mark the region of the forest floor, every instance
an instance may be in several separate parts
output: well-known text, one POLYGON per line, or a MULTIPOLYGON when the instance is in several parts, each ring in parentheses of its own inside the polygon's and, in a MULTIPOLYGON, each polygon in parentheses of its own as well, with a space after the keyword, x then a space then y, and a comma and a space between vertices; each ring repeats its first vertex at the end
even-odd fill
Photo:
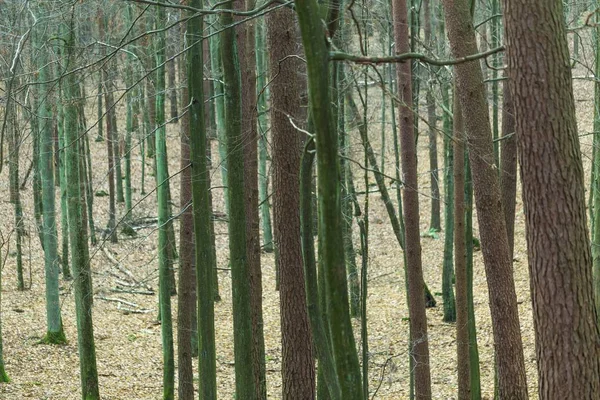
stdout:
MULTIPOLYGON (((106 255, 106 251, 141 282, 157 291, 157 234, 155 222, 139 229, 134 239, 120 233, 118 245, 105 242, 91 249, 94 290, 94 323, 99 376, 102 397, 108 400, 161 399, 162 363, 160 326, 157 322, 157 296, 112 292, 119 280, 128 280, 106 255), (102 298, 117 298, 135 305, 120 304, 102 298), (134 308, 145 313, 129 313, 122 308, 134 308)), ((45 332, 44 272, 43 256, 33 219, 32 191, 30 183, 22 193, 28 235, 24 245, 24 262, 28 291, 16 291, 14 243, 3 272, 2 317, 6 369, 11 378, 10 384, 0 384, 0 399, 80 399, 76 325, 72 282, 61 280, 61 298, 62 316, 68 344, 55 346, 37 344, 45 332)), ((371 221, 368 288, 369 375, 371 398, 392 400, 408 398, 409 378, 407 347, 408 327, 402 256, 378 193, 370 194, 369 217, 371 221)), ((456 325, 442 322, 441 286, 444 231, 437 238, 422 238, 424 277, 439 304, 428 312, 433 399, 451 399, 456 397, 456 325)), ((527 263, 523 209, 519 194, 516 214, 514 274, 518 301, 530 396, 537 399, 537 383, 533 325, 527 263)), ((280 323, 273 254, 262 254, 264 328, 266 347, 268 395, 270 399, 280 399, 281 377, 280 323)), ((230 273, 220 269, 219 284, 222 300, 216 304, 217 376, 220 399, 234 399, 234 373, 230 273)), ((483 397, 493 399, 493 342, 486 281, 480 252, 476 252, 474 259, 474 295, 483 397)), ((575 92, 587 183, 591 152, 591 136, 584 136, 592 127, 593 87, 588 81, 575 80, 575 92)), ((422 133, 418 144, 421 200, 421 232, 427 232, 430 212, 427 135, 422 133)), ((137 147, 132 154, 134 202, 140 201, 133 213, 135 219, 156 218, 156 202, 154 193, 141 202, 140 179, 141 157, 137 147)), ((94 142, 95 128, 90 133, 94 170, 94 191, 108 190, 106 176, 106 142, 94 142)), ((1 229, 6 235, 13 225, 13 207, 8 201, 8 180, 6 172, 0 183, 0 211, 1 229)), ((179 171, 179 124, 170 124, 168 128, 170 173, 179 171)), ((216 221, 216 236, 219 268, 228 268, 227 226, 224 222, 216 221)), ((108 197, 94 197, 96 227, 106 228, 108 214, 108 197)), ((374 123, 369 127, 374 147, 380 149, 380 123, 374 123)), ((224 213, 222 190, 214 190, 215 212, 224 213)), ((23 172, 31 159, 31 146, 27 141, 21 156, 23 172)), ((386 171, 393 171, 390 129, 388 136, 386 171)), ((171 185, 174 204, 179 204, 179 178, 175 176, 171 185)), ((220 186, 220 171, 214 162, 213 186, 220 186)), ((443 172, 442 136, 438 140, 440 171, 443 172)), ((148 173, 146 181, 147 193, 154 188, 154 178, 148 173)), ((374 105, 369 119, 378 122, 380 110, 374 105)), ((363 175, 355 165, 355 177, 360 190, 363 175)), ((355 145, 353 157, 362 161, 360 146, 355 145)), ((354 321, 357 343, 360 333, 358 321, 354 321)), ((173 296, 173 315, 176 320, 177 300, 173 296)), ((124 204, 118 204, 120 216, 124 213, 124 204)), ((61 206, 57 189, 57 212, 61 206)), ((151 162, 147 160, 146 171, 151 171, 151 162)), ((213 141, 213 155, 219 154, 213 141)), ((60 221, 58 231, 61 239, 60 221)))

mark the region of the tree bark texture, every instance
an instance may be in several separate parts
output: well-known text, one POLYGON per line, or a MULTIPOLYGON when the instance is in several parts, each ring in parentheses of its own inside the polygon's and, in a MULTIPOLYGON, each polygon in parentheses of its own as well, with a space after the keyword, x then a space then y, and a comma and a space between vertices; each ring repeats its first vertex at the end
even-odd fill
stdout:
MULTIPOLYGON (((484 261, 488 285, 496 358, 499 395, 501 399, 528 399, 527 386, 515 287, 512 272, 512 262, 508 243, 499 182, 494 152, 488 107, 486 99, 481 68, 478 61, 455 65, 457 92, 463 110, 469 110, 468 116, 464 121, 475 192, 475 199, 484 261)), ((446 16, 446 25, 452 54, 456 58, 478 53, 476 40, 468 0, 444 0, 446 16)))
POLYGON ((304 66, 298 59, 290 56, 300 54, 299 40, 294 12, 288 9, 280 9, 270 14, 267 19, 269 51, 271 69, 271 126, 273 149, 273 194, 274 234, 276 246, 279 252, 280 284, 280 309, 282 333, 282 399, 315 399, 315 372, 312 348, 312 337, 307 313, 305 287, 302 265, 303 260, 300 236, 300 147, 302 140, 302 133, 294 128, 288 118, 294 119, 297 126, 302 123, 301 96, 303 89, 303 81, 300 74, 304 66))
MULTIPOLYGON (((397 65, 397 72, 399 103, 399 110, 398 115, 400 127, 399 135, 401 150, 401 162, 404 181, 403 208, 405 227, 405 243, 407 278, 410 324, 410 350, 414 361, 415 399, 431 399, 431 380, 429 366, 429 352, 427 326, 427 321, 423 291, 424 286, 421 255, 417 167, 417 158, 414 131, 414 118, 412 106, 412 75, 410 61, 397 65)), ((405 0, 393 0, 393 13, 394 33, 397 54, 410 52, 409 41, 408 8, 405 0)))
POLYGON ((600 394, 600 333, 597 325, 592 283, 592 260, 587 227, 582 162, 576 123, 571 71, 562 2, 558 0, 518 0, 504 3, 510 86, 514 97, 517 138, 525 210, 530 274, 538 369, 540 399, 596 399, 600 394))

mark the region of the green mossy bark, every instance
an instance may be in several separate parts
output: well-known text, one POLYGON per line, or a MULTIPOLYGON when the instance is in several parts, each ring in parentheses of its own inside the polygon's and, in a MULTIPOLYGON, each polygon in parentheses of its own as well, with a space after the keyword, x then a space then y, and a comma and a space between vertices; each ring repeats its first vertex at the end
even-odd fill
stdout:
MULTIPOLYGON (((161 328, 163 359, 163 400, 174 400, 175 384, 175 375, 173 333, 171 306, 171 262, 169 224, 170 217, 168 199, 169 201, 168 174, 167 167, 168 163, 167 156, 165 117, 165 51, 166 43, 164 31, 157 34, 155 44, 156 42, 156 97, 155 120, 156 129, 155 138, 156 173, 158 212, 158 224, 159 228, 158 237, 159 269, 159 304, 161 320, 161 328)), ((165 7, 158 7, 156 13, 156 26, 158 30, 164 27, 166 19, 165 7)))
POLYGON ((314 140, 309 139, 305 147, 301 163, 300 178, 300 204, 301 234, 307 307, 318 363, 317 390, 318 398, 329 398, 335 400, 341 399, 341 394, 335 371, 335 366, 325 322, 322 317, 323 311, 319 299, 320 295, 318 285, 317 269, 314 246, 313 222, 312 175, 315 153, 314 140))
MULTIPOLYGON (((190 105, 190 154, 192 167, 191 176, 195 240, 196 278, 198 306, 197 310, 199 369, 199 391, 201 399, 212 400, 217 399, 216 372, 216 357, 214 315, 214 294, 215 290, 214 269, 214 256, 212 244, 214 240, 211 230, 212 208, 210 196, 210 172, 207 163, 207 136, 204 118, 204 99, 202 70, 197 67, 204 64, 202 47, 198 45, 191 48, 187 56, 188 69, 187 67, 190 105)), ((192 19, 188 22, 186 35, 188 43, 194 43, 201 38, 203 30, 203 17, 192 19)), ((192 0, 191 5, 199 9, 203 7, 203 0, 192 0)))
MULTIPOLYGON (((73 270, 76 314, 77 323, 82 399, 87 400, 100 400, 92 315, 92 307, 93 295, 87 232, 83 201, 85 188, 81 174, 81 154, 79 143, 77 96, 80 95, 77 87, 77 83, 75 74, 69 74, 64 85, 65 113, 65 143, 71 144, 65 147, 65 160, 69 233, 71 256, 71 265, 73 270)), ((73 26, 71 26, 69 39, 66 48, 67 60, 71 56, 75 42, 73 26)))
POLYGON ((307 65, 309 88, 309 103, 316 133, 319 206, 319 236, 322 252, 321 257, 325 272, 328 322, 333 355, 342 399, 362 399, 362 386, 360 369, 350 317, 342 229, 342 216, 339 179, 340 173, 338 158, 338 141, 330 104, 329 74, 324 72, 329 70, 326 34, 320 16, 320 9, 316 0, 296 0, 295 4, 301 30, 307 65))
MULTIPOLYGON (((41 122, 40 127, 40 170, 42 189, 42 217, 44 245, 45 276, 46 292, 47 333, 48 343, 64 343, 64 341, 55 342, 54 339, 64 338, 61 316, 59 294, 59 265, 55 205, 55 193, 53 159, 53 141, 52 132, 51 115, 50 106, 46 95, 50 89, 49 85, 45 83, 51 79, 51 73, 45 49, 41 49, 37 62, 40 67, 38 76, 40 97, 39 114, 41 122)), ((41 47, 46 39, 43 33, 44 26, 40 24, 39 31, 34 32, 36 47, 41 47)))
MULTIPOLYGON (((453 148, 451 139, 452 131, 450 118, 444 113, 443 121, 444 137, 444 149, 445 155, 444 162, 445 174, 444 178, 445 196, 445 222, 444 251, 442 277, 442 290, 444 309, 443 322, 456 322, 456 305, 453 287, 454 264, 453 259, 454 229, 454 197, 453 193, 454 189, 453 168, 453 148)), ((442 90, 442 99, 443 105, 448 111, 450 108, 449 95, 446 83, 442 90)))
MULTIPOLYGON (((244 164, 243 141, 241 125, 241 81, 234 29, 230 27, 221 33, 220 40, 221 60, 223 68, 223 74, 225 105, 225 122, 228 168, 227 185, 229 225, 229 243, 232 280, 234 343, 236 390, 236 398, 241 399, 254 399, 256 394, 255 389, 252 356, 252 346, 253 340, 249 278, 249 273, 246 261, 246 223, 244 185, 244 164)), ((234 22, 231 14, 223 13, 221 17, 221 25, 229 26, 234 22)), ((231 8, 230 3, 223 8, 231 8)))

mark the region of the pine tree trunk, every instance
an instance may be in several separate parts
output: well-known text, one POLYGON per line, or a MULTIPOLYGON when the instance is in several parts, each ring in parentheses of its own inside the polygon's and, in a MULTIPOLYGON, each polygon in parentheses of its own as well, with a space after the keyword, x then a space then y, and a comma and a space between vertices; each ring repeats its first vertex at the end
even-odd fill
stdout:
MULTIPOLYGON (((458 94, 462 110, 469 110, 468 118, 464 121, 469 150, 469 156, 473 173, 473 181, 483 254, 488 286, 497 364, 499 394, 500 398, 527 399, 527 386, 515 287, 512 272, 512 262, 508 243, 499 182, 495 159, 489 115, 481 68, 478 61, 455 65, 458 94)), ((468 0, 445 0, 446 22, 451 49, 454 57, 459 58, 478 52, 470 11, 470 6, 468 0)))
POLYGON ((538 370, 540 399, 596 398, 600 392, 600 360, 599 331, 592 282, 592 260, 587 227, 582 162, 575 115, 575 105, 562 1, 519 0, 505 3, 506 29, 510 88, 514 97, 515 116, 526 223, 538 370))
MULTIPOLYGON (((266 400, 265 346, 264 342, 262 306, 262 279, 260 253, 260 229, 258 195, 258 152, 256 78, 255 23, 245 23, 236 28, 237 34, 237 46, 242 87, 241 97, 242 103, 242 134, 244 157, 244 195, 245 201, 247 266, 249 274, 250 293, 251 299, 253 340, 252 347, 253 367, 257 400, 266 400)), ((252 10, 255 5, 255 0, 246 0, 245 5, 241 2, 234 3, 234 7, 240 10, 252 10)))
MULTIPOLYGON (((178 287, 177 338, 178 394, 180 400, 192 400, 194 396, 192 361, 192 341, 193 329, 192 324, 193 316, 196 311, 196 279, 194 267, 194 246, 193 215, 191 185, 190 148, 190 116, 189 111, 180 118, 181 128, 181 156, 180 207, 181 211, 179 239, 179 274, 178 287)), ((188 88, 184 86, 182 90, 182 99, 185 104, 189 104, 189 97, 188 88)))
MULTIPOLYGON (((415 377, 415 395, 417 399, 431 399, 431 381, 429 365, 429 349, 427 331, 427 320, 423 295, 424 282, 422 269, 419 218, 419 211, 416 146, 414 131, 414 120, 412 104, 412 89, 411 84, 412 76, 410 63, 403 63, 397 66, 398 94, 400 98, 398 109, 398 116, 400 123, 400 141, 402 170, 404 177, 403 202, 403 210, 405 226, 405 247, 410 325, 410 351, 415 363, 414 371, 415 377)), ((393 0, 393 11, 394 30, 396 42, 396 53, 402 53, 409 52, 408 12, 406 0, 393 0)))
POLYGON ((296 19, 293 10, 281 9, 271 13, 268 17, 268 42, 271 70, 270 86, 271 94, 271 125, 273 152, 273 185, 274 233, 278 251, 278 264, 280 271, 280 315, 282 331, 282 399, 315 399, 315 371, 312 350, 312 339, 307 312, 305 286, 302 265, 302 250, 300 236, 300 190, 299 186, 301 135, 290 123, 289 118, 293 119, 297 125, 302 124, 303 117, 301 99, 304 83, 300 75, 303 68, 302 62, 289 56, 298 54, 300 50, 296 19))

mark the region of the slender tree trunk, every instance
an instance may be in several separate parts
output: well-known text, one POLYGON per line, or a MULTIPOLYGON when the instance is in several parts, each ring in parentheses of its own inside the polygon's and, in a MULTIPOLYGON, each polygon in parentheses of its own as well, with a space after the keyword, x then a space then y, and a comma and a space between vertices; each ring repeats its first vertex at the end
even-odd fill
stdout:
MULTIPOLYGON (((68 201, 68 216, 71 257, 74 279, 75 302, 78 332, 78 350, 80 362, 80 369, 82 400, 100 400, 92 317, 92 302, 93 296, 89 252, 87 238, 86 221, 83 214, 84 206, 82 199, 84 194, 84 189, 80 172, 80 159, 77 106, 75 87, 77 83, 73 74, 67 77, 65 88, 65 142, 71 144, 66 146, 65 153, 65 160, 68 201)), ((71 26, 66 52, 68 58, 71 54, 75 43, 73 26, 71 26)))
MULTIPOLYGON (((106 229, 112 243, 117 243, 116 222, 116 205, 115 182, 114 148, 113 143, 114 135, 114 119, 111 117, 114 112, 114 106, 112 92, 104 85, 105 99, 105 104, 110 111, 107 112, 106 119, 106 137, 107 149, 108 171, 109 201, 109 218, 108 225, 106 229)), ((104 74, 106 80, 107 73, 104 74)))
POLYGON ((582 163, 577 130, 571 72, 562 1, 532 1, 505 2, 506 31, 510 85, 513 94, 526 222, 538 369, 540 399, 596 398, 600 392, 600 333, 598 328, 592 281, 592 260, 587 227, 582 163))
MULTIPOLYGON (((176 59, 169 61, 166 66, 167 70, 168 88, 170 104, 170 118, 172 122, 177 122, 179 117, 178 114, 178 107, 177 94, 178 92, 176 78, 176 59)), ((180 25, 177 25, 168 31, 169 40, 167 40, 167 51, 168 57, 171 58, 175 51, 174 41, 179 39, 178 29, 180 25)), ((183 60, 180 56, 177 60, 183 60)))
POLYGON ((229 209, 228 183, 227 178, 228 173, 227 154, 227 136, 225 128, 225 101, 223 79, 223 67, 220 55, 221 40, 220 35, 214 34, 216 30, 220 28, 220 19, 213 15, 211 21, 210 28, 212 35, 209 39, 211 73, 214 80, 213 88, 214 100, 215 118, 218 142, 218 149, 220 161, 220 170, 225 202, 226 213, 229 209))
MULTIPOLYGON (((5 369, 5 365, 3 356, 2 321, 2 314, 0 311, 0 383, 8 383, 10 380, 7 374, 5 369)), ((0 266, 4 267, 4 263, 5 257, 2 253, 2 250, 9 251, 4 249, 4 235, 0 233, 0 240, 2 240, 2 243, 0 243, 0 266)), ((2 277, 0 273, 0 310, 1 312, 2 296, 2 277)))
MULTIPOLYGON (((433 66, 429 66, 429 81, 426 88, 427 118, 429 146, 429 150, 431 189, 431 208, 430 229, 436 231, 441 231, 441 220, 439 179, 438 164, 437 141, 437 126, 436 105, 433 90, 433 84, 436 73, 433 66)), ((432 28, 431 17, 432 13, 430 4, 432 0, 423 0, 424 27, 424 40, 426 48, 433 49, 433 43, 431 34, 432 28)))
POLYGON ((507 236, 510 248, 511 260, 514 255, 514 231, 515 219, 516 197, 517 171, 517 146, 515 132, 514 107, 511 93, 507 80, 503 85, 502 135, 501 150, 501 182, 502 202, 504 211, 507 230, 507 236))
POLYGON ((271 70, 271 126, 273 146, 273 184, 274 230, 275 242, 279 253, 278 264, 280 271, 280 309, 282 333, 282 399, 315 399, 315 373, 312 349, 312 339, 307 312, 305 286, 302 265, 302 251, 300 237, 300 189, 299 185, 301 133, 290 123, 289 118, 294 119, 296 125, 302 125, 301 95, 304 84, 299 72, 303 69, 302 62, 290 56, 300 53, 296 19, 293 10, 281 9, 271 13, 268 17, 268 39, 271 70))
POLYGON ((270 201, 268 193, 269 179, 269 175, 267 169, 268 149, 267 134, 267 115, 268 109, 267 100, 268 86, 267 88, 268 69, 266 56, 267 50, 267 32, 266 21, 261 20, 257 22, 256 47, 257 81, 257 100, 258 122, 259 148, 259 200, 261 221, 263 236, 263 250, 268 253, 273 252, 273 236, 270 212, 270 201))
MULTIPOLYGON (((181 157, 180 166, 182 170, 180 184, 180 207, 181 211, 179 239, 179 271, 178 290, 177 335, 178 397, 182 400, 192 400, 194 396, 194 391, 192 361, 192 355, 193 315, 196 311, 196 278, 194 268, 194 243, 193 216, 191 184, 190 149, 190 113, 188 112, 180 118, 181 128, 181 157)), ((187 86, 182 86, 182 100, 185 104, 189 104, 189 95, 187 86)), ((181 59, 184 65, 185 61, 181 59)))
MULTIPOLYGON (((245 201, 247 266, 249 274, 250 294, 251 298, 253 339, 252 348, 254 383, 257 400, 266 400, 265 346, 264 342, 262 306, 262 279, 260 253, 260 229, 258 195, 258 137, 257 132, 258 124, 257 117, 256 76, 255 23, 246 23, 237 27, 237 46, 241 76, 242 124, 242 134, 244 157, 244 195, 245 201)), ((253 10, 256 0, 246 0, 245 5, 241 2, 236 3, 240 10, 253 10)))
POLYGON ((306 57, 309 87, 309 104, 317 139, 318 193, 320 219, 319 236, 322 250, 320 254, 324 267, 327 290, 327 307, 331 344, 342 398, 350 400, 362 398, 362 388, 360 370, 350 318, 344 256, 342 229, 342 219, 339 182, 338 140, 330 106, 328 54, 327 43, 325 39, 325 30, 319 16, 319 7, 316 0, 296 0, 295 4, 299 20, 306 57))
MULTIPOLYGON (((102 70, 98 71, 97 100, 97 136, 95 140, 97 142, 101 142, 104 140, 103 135, 103 94, 104 96, 103 89, 104 87, 103 82, 104 78, 104 74, 102 70)), ((102 11, 98 11, 98 19, 99 21, 103 18, 102 11)))
MULTIPOLYGON (((173 333, 170 296, 172 280, 171 274, 172 264, 168 226, 170 218, 168 199, 169 201, 168 174, 167 167, 168 163, 167 156, 165 117, 165 69, 164 65, 166 48, 165 32, 157 33, 156 44, 156 63, 158 67, 156 73, 156 136, 156 171, 158 214, 158 227, 159 289, 159 299, 161 322, 161 328, 163 359, 163 400, 174 399, 174 368, 173 333)), ((165 26, 166 16, 165 7, 158 7, 156 12, 157 30, 165 26)))
POLYGON ((8 128, 9 142, 9 175, 11 199, 14 205, 14 219, 16 235, 16 262, 17 284, 17 289, 21 291, 25 290, 25 286, 23 276, 23 264, 22 239, 25 233, 24 228, 22 203, 21 200, 19 170, 20 138, 18 131, 16 110, 13 102, 10 102, 9 106, 4 112, 4 118, 8 118, 9 124, 8 128))
MULTIPOLYGON (((43 227, 46 293, 47 332, 42 341, 46 343, 61 344, 66 342, 62 323, 59 294, 59 265, 55 205, 55 194, 53 156, 53 144, 52 127, 50 115, 51 111, 47 100, 48 96, 49 85, 42 83, 38 86, 41 100, 38 114, 41 120, 40 129, 40 167, 42 188, 43 214, 43 227)), ((37 62, 40 67, 38 78, 40 82, 50 81, 51 76, 45 49, 41 49, 37 62)), ((38 31, 36 39, 36 45, 41 46, 45 40, 38 31)))
POLYGON ((307 308, 312 334, 315 352, 318 363, 318 379, 317 396, 319 400, 323 399, 340 400, 341 396, 339 383, 336 375, 331 344, 329 339, 325 322, 322 317, 323 311, 319 299, 320 295, 318 285, 317 268, 314 249, 313 223, 312 178, 315 150, 314 139, 308 138, 300 165, 300 213, 302 248, 307 308))
MULTIPOLYGON (((242 129, 242 89, 235 33, 233 27, 225 30, 221 33, 221 58, 222 62, 225 100, 225 115, 227 138, 228 170, 229 236, 230 258, 232 274, 234 342, 236 389, 236 397, 242 399, 256 399, 255 374, 255 364, 253 360, 253 325, 251 295, 251 290, 248 281, 251 273, 247 261, 246 202, 244 190, 244 137, 242 129)), ((224 12, 221 16, 221 25, 227 26, 233 23, 233 16, 224 12)), ((243 42, 238 44, 243 47, 243 42)))
MULTIPOLYGON (((429 365, 429 352, 427 328, 427 320, 423 295, 424 284, 421 257, 417 168, 417 157, 413 123, 414 119, 412 106, 411 67, 410 63, 403 63, 397 66, 398 94, 400 98, 399 104, 400 138, 402 169, 404 177, 404 193, 403 210, 405 226, 405 243, 408 295, 410 323, 411 343, 410 350, 415 362, 415 395, 417 399, 431 399, 431 381, 429 365)), ((394 0, 392 5, 397 54, 409 52, 408 12, 406 0, 394 0)))
MULTIPOLYGON (((210 173, 207 162, 207 137, 204 118, 204 107, 203 78, 202 69, 197 67, 204 64, 202 47, 194 46, 187 55, 187 69, 190 104, 189 112, 190 130, 191 181, 192 187, 193 215, 195 238, 195 249, 196 279, 198 306, 197 312, 199 356, 199 388, 200 398, 208 400, 217 400, 215 341, 214 314, 214 282, 215 263, 213 249, 214 238, 211 231, 212 205, 210 199, 210 173)), ((188 44, 200 40, 203 30, 203 18, 189 19, 186 33, 188 44)), ((203 0, 192 0, 191 5, 197 8, 203 8, 203 0)), ((202 46, 208 46, 206 39, 202 46)), ((236 362, 238 356, 236 350, 236 362)), ((240 367, 236 364, 236 370, 240 367)))
MULTIPOLYGON (((488 286, 497 364, 499 394, 500 398, 527 399, 527 386, 515 288, 512 272, 512 265, 501 198, 500 188, 493 147, 488 108, 485 93, 481 68, 478 61, 455 65, 458 94, 462 110, 469 110, 468 118, 464 121, 469 149, 469 156, 473 173, 473 181, 483 254, 488 286)), ((446 15, 446 25, 452 52, 455 58, 477 53, 477 47, 468 0, 444 0, 446 15)))
POLYGON ((465 154, 464 147, 465 139, 463 124, 463 118, 458 97, 455 95, 453 108, 454 122, 453 168, 454 182, 454 234, 456 289, 456 312, 458 383, 458 399, 471 399, 469 342, 468 319, 467 276, 466 253, 465 218, 465 193, 464 189, 465 179, 464 173, 465 169, 464 164, 465 154))

